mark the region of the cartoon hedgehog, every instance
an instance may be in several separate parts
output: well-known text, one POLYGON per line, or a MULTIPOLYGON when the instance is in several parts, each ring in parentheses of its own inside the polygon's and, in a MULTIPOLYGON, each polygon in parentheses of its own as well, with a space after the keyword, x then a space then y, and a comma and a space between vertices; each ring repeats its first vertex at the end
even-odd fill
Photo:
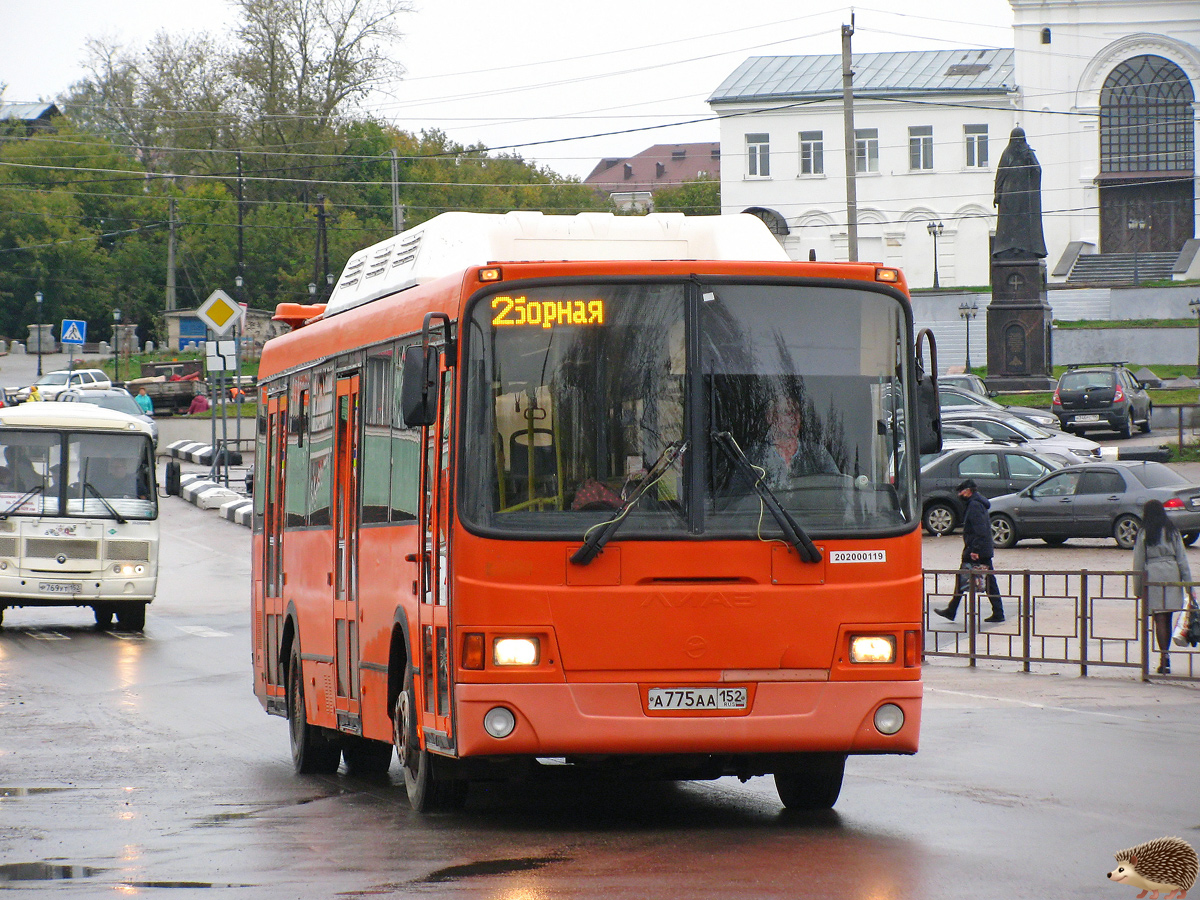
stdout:
POLYGON ((1166 892, 1163 897, 1183 899, 1197 878, 1198 859, 1195 851, 1188 843, 1177 837, 1162 837, 1116 853, 1115 858, 1119 864, 1107 877, 1113 881, 1132 885, 1143 889, 1137 898, 1146 898, 1148 893, 1152 900, 1158 900, 1160 892, 1166 892))

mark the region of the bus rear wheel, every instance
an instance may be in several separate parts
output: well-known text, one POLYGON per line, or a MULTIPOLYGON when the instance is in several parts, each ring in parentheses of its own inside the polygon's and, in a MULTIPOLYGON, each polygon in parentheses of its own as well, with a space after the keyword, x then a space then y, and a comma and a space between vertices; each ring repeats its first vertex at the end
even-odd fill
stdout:
POLYGON ((293 766, 297 774, 332 774, 336 772, 340 763, 341 747, 338 741, 330 737, 325 729, 308 723, 307 718, 302 665, 298 643, 293 643, 288 669, 287 714, 293 766))
POLYGON ((786 808, 794 810, 819 810, 832 808, 839 797, 844 775, 846 755, 837 753, 812 753, 801 755, 796 768, 774 774, 775 784, 781 801, 786 808))
POLYGON ((108 630, 112 625, 114 617, 114 611, 110 606, 99 604, 93 607, 96 626, 101 630, 108 630))
POLYGON ((405 785, 410 805, 414 811, 421 812, 460 808, 465 801, 469 783, 465 780, 453 778, 450 761, 439 758, 420 747, 417 726, 417 713, 414 700, 414 676, 412 668, 409 664, 406 669, 403 687, 396 699, 393 714, 394 743, 404 777, 405 785))
MULTIPOLYGON (((144 631, 147 604, 143 602, 132 602, 119 605, 116 609, 116 617, 118 625, 123 631, 144 631)), ((99 623, 99 612, 97 618, 99 623)))

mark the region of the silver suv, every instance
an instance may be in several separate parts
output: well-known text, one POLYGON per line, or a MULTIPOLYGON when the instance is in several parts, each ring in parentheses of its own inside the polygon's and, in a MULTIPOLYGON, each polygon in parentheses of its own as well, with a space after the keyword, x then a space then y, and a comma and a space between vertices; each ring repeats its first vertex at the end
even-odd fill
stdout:
MULTIPOLYGON (((101 369, 76 369, 74 370, 58 370, 47 373, 39 377, 35 383, 42 400, 53 400, 62 392, 69 389, 91 390, 96 389, 112 389, 111 378, 101 369)), ((32 386, 26 386, 14 392, 15 400, 22 402, 28 399, 32 386)))

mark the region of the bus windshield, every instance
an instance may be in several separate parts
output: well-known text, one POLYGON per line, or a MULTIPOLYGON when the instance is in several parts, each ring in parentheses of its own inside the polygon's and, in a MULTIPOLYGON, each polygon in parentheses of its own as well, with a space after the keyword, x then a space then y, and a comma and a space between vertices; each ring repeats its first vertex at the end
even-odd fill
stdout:
POLYGON ((651 466, 672 445, 688 444, 686 454, 639 497, 621 524, 620 539, 695 534, 778 539, 780 530, 742 469, 719 446, 716 435, 728 435, 750 462, 761 481, 811 537, 858 536, 907 528, 914 522, 915 460, 905 453, 908 395, 908 325, 900 297, 872 289, 792 283, 735 283, 712 281, 553 285, 499 292, 477 299, 467 318, 462 512, 469 527, 515 536, 580 538, 588 527, 607 520, 633 497, 651 466))
POLYGON ((128 519, 153 519, 157 517, 157 502, 153 486, 153 462, 150 440, 142 434, 85 432, 50 430, 0 429, 0 516, 57 516, 128 519))

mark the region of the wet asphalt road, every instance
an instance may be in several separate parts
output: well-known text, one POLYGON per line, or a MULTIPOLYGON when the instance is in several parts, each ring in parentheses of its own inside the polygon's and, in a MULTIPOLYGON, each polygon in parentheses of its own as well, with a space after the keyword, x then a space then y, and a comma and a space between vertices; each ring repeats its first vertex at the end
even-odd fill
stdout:
POLYGON ((9 610, 0 637, 0 892, 25 895, 293 898, 412 896, 548 900, 552 898, 896 898, 1126 897, 1132 890, 1107 883, 1113 852, 1171 833, 1200 846, 1200 794, 1191 775, 1200 741, 1200 695, 1192 685, 1147 684, 1110 672, 1086 679, 1047 670, 1028 676, 1000 666, 973 671, 948 661, 927 665, 922 751, 914 757, 854 757, 835 813, 797 816, 781 810, 770 779, 650 786, 549 777, 475 792, 464 812, 420 817, 408 809, 402 785, 343 777, 297 777, 291 772, 285 721, 265 715, 251 694, 247 530, 173 498, 164 501, 164 562, 158 600, 150 609, 144 637, 95 632, 89 610, 9 610))

